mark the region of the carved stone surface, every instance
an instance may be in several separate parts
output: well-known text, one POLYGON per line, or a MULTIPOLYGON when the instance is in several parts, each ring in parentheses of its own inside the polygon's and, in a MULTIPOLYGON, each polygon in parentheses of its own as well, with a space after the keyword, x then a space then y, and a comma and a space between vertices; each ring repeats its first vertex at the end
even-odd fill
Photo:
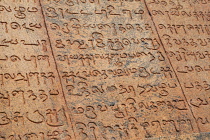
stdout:
POLYGON ((0 26, 0 140, 137 140, 141 139, 176 140, 210 140, 210 134, 210 53, 210 0, 204 0, 72 0, 0 0, 0 13, 1 17, 0 26))

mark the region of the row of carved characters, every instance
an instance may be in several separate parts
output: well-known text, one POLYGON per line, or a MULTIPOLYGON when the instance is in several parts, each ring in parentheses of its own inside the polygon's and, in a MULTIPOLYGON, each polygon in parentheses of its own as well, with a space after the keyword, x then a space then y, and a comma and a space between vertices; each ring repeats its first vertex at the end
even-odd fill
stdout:
MULTIPOLYGON (((99 121, 95 122, 91 121, 86 124, 82 122, 76 122, 75 125, 78 135, 81 136, 80 139, 85 139, 88 137, 90 138, 94 136, 96 139, 100 137, 103 139, 108 139, 108 137, 113 139, 121 139, 133 137, 138 137, 143 134, 146 137, 152 137, 158 132, 163 134, 170 133, 179 133, 186 130, 193 132, 194 131, 194 127, 191 120, 187 118, 183 119, 179 116, 178 119, 165 119, 161 120, 143 121, 140 122, 137 118, 133 117, 129 117, 127 121, 124 121, 118 124, 114 123, 110 125, 106 125, 99 121), (90 136, 92 132, 92 136, 90 136)), ((54 127, 58 127, 64 125, 61 121, 66 119, 63 114, 63 110, 54 110, 48 109, 46 111, 46 115, 41 114, 40 111, 37 110, 29 114, 28 112, 22 115, 20 112, 14 112, 10 119, 5 112, 1 112, 0 115, 5 119, 0 125, 8 125, 11 120, 15 123, 22 123, 24 126, 24 120, 29 121, 36 124, 45 123, 50 126, 54 127), (31 114, 36 114, 37 118, 32 120, 30 117, 31 114), (58 118, 58 116, 61 117, 62 118, 58 118), (52 122, 52 120, 55 121, 56 122, 52 122)), ((63 134, 67 137, 72 137, 68 133, 68 131, 49 131, 46 135, 42 132, 39 133, 41 140, 45 136, 47 139, 56 138, 63 134)), ((32 139, 33 137, 37 137, 36 133, 28 133, 22 136, 28 136, 24 139, 32 139)), ((207 124, 207 118, 197 117, 197 121, 203 124, 207 124)), ((22 137, 19 135, 10 135, 10 138, 18 137, 18 138, 22 137)), ((6 137, 1 135, 1 139, 6 137)))
MULTIPOLYGON (((13 55, 9 56, 5 55, 1 57, 0 58, 0 62, 2 61, 11 62, 15 62, 20 63, 18 62, 24 61, 25 65, 27 61, 28 62, 33 63, 33 65, 36 69, 39 63, 40 66, 46 65, 44 66, 49 66, 50 68, 50 62, 49 55, 33 55, 25 56, 25 55, 21 57, 16 55, 13 55)), ((11 63, 10 64, 11 66, 11 63)))
POLYGON ((208 72, 206 73, 210 72, 210 65, 201 65, 197 64, 199 65, 184 65, 180 66, 182 65, 175 67, 177 68, 175 68, 178 73, 186 74, 191 73, 196 73, 197 74, 206 72, 204 73, 208 72))
POLYGON ((175 51, 168 51, 167 54, 170 58, 171 56, 171 59, 174 58, 174 60, 181 61, 185 61, 185 62, 189 61, 193 61, 206 60, 208 61, 210 58, 210 53, 207 51, 191 51, 187 50, 184 48, 179 48, 179 50, 175 51))
POLYGON ((103 139, 108 140, 106 139, 113 140, 125 140, 137 138, 141 137, 142 138, 149 138, 156 137, 156 135, 161 134, 174 134, 181 133, 187 131, 193 133, 194 131, 193 121, 188 118, 183 118, 179 117, 176 119, 167 119, 157 120, 145 121, 141 121, 134 117, 129 117, 127 121, 124 121, 120 123, 113 123, 109 125, 105 125, 107 123, 98 121, 99 122, 93 121, 95 122, 91 121, 87 123, 83 122, 77 122, 76 121, 75 126, 77 130, 76 132, 79 137, 79 139, 84 140, 90 138, 88 139, 92 139, 96 140, 99 139, 103 139))
MULTIPOLYGON (((154 4, 163 6, 167 7, 169 6, 173 6, 174 8, 178 8, 183 9, 185 4, 189 4, 191 6, 198 4, 210 4, 210 2, 207 0, 186 0, 178 1, 168 0, 170 1, 164 0, 152 0, 147 3, 149 4, 154 4)), ((60 4, 64 4, 68 6, 71 6, 83 4, 99 4, 99 5, 101 4, 100 0, 44 0, 51 3, 60 4)), ((108 0, 105 2, 113 2, 113 4, 121 3, 119 4, 123 5, 124 3, 137 2, 142 2, 142 0, 108 0)))
POLYGON ((140 3, 138 2, 143 2, 143 0, 107 0, 107 2, 120 3, 121 3, 122 6, 124 3, 132 4, 136 4, 134 3, 129 3, 131 2, 135 2, 140 3))
POLYGON ((138 33, 143 33, 141 32, 149 33, 153 33, 153 31, 152 27, 148 24, 132 24, 126 23, 128 24, 124 24, 106 23, 108 24, 102 23, 97 23, 99 24, 92 23, 94 24, 88 23, 80 23, 80 20, 76 18, 71 18, 69 23, 66 22, 61 25, 58 24, 60 23, 52 23, 49 25, 52 30, 67 34, 74 33, 80 35, 85 33, 85 34, 90 30, 94 30, 96 29, 100 31, 101 32, 109 32, 109 34, 112 33, 113 35, 117 35, 120 34, 120 35, 128 33, 132 33, 136 31, 138 33))
POLYGON ((199 108, 203 106, 207 106, 207 108, 210 104, 210 94, 209 97, 201 97, 200 99, 200 97, 192 99, 191 98, 189 102, 190 104, 190 105, 194 107, 199 108))
MULTIPOLYGON (((30 3, 36 3, 40 0, 10 0, 13 2, 18 3, 22 2, 27 3, 25 2, 30 3)), ((5 1, 9 1, 7 0, 1 0, 4 2, 5 1)))
MULTIPOLYGON (((178 118, 177 120, 170 119, 147 121, 149 122, 140 122, 134 117, 130 117, 129 116, 128 121, 117 124, 106 125, 101 122, 95 122, 91 121, 86 124, 82 122, 76 122, 75 125, 77 131, 75 132, 79 135, 80 139, 87 139, 87 138, 95 140, 98 139, 127 139, 136 137, 137 138, 143 135, 145 137, 150 138, 148 137, 153 137, 157 132, 158 131, 163 134, 173 132, 180 132, 185 130, 186 129, 193 131, 194 129, 193 125, 191 120, 186 118, 182 119, 178 118), (169 130, 167 131, 164 130, 169 130)), ((9 137, 2 135, 4 134, 0 134, 0 138, 3 140, 22 140, 20 139, 27 140, 50 140, 54 139, 59 140, 69 140, 72 138, 67 130, 64 130, 60 129, 62 130, 48 131, 46 133, 42 132, 36 133, 32 132, 21 135, 15 134, 7 136, 9 137)), ((21 116, 20 117, 17 111, 16 114, 17 117, 14 119, 18 120, 21 116)), ((205 123, 203 118, 199 117, 200 118, 196 119, 202 121, 202 123, 205 123)))
POLYGON ((147 60, 149 62, 157 61, 155 62, 161 61, 165 61, 165 57, 163 55, 160 51, 155 52, 151 51, 147 52, 142 51, 142 52, 119 53, 115 53, 97 54, 76 54, 66 55, 60 54, 56 56, 56 61, 60 63, 62 62, 66 62, 64 63, 70 65, 78 64, 82 66, 89 66, 98 64, 102 64, 101 63, 102 60, 104 64, 112 64, 118 66, 122 66, 126 63, 127 64, 132 62, 133 61, 137 61, 143 59, 147 60), (104 60, 106 61, 103 61, 104 60))
MULTIPOLYGON (((171 111, 175 109, 180 110, 188 110, 187 105, 187 103, 183 100, 178 99, 172 100, 168 100, 148 101, 143 101, 135 102, 137 101, 133 98, 127 98, 125 102, 118 103, 116 104, 112 102, 111 101, 109 105, 103 104, 96 105, 94 106, 88 105, 84 107, 81 106, 77 107, 72 107, 72 113, 79 115, 77 114, 83 115, 88 118, 90 119, 94 119, 97 118, 99 112, 102 112, 110 114, 117 118, 123 118, 134 115, 131 113, 136 113, 141 112, 143 115, 143 112, 156 112, 163 111, 163 112, 167 111, 171 111)), ((209 97, 205 97, 191 98, 189 102, 190 105, 194 107, 200 108, 202 106, 209 106, 210 102, 210 95, 209 97)))
POLYGON ((183 6, 187 4, 191 6, 198 5, 206 5, 210 4, 210 1, 208 0, 180 0, 176 1, 172 0, 151 0, 147 3, 150 4, 152 4, 159 5, 167 7, 171 6, 180 7, 178 8, 182 9, 185 7, 183 6))
POLYGON ((33 104, 37 102, 40 103, 42 103, 48 100, 50 100, 50 96, 59 95, 59 91, 54 89, 51 89, 47 91, 42 89, 41 89, 34 91, 30 89, 31 90, 22 90, 4 91, 0 92, 0 106, 8 106, 8 107, 12 105, 10 104, 16 104, 18 101, 18 104, 28 104, 32 103, 33 104))
POLYGON ((65 130, 60 129, 56 130, 51 130, 39 132, 35 132, 31 131, 27 133, 23 134, 19 134, 14 132, 13 131, 11 135, 8 134, 6 135, 2 133, 2 135, 0 132, 0 140, 72 140, 72 137, 68 131, 69 130, 65 130))
POLYGON ((33 13, 38 14, 36 13, 40 10, 36 7, 25 7, 21 6, 12 8, 10 7, 12 6, 0 5, 0 14, 6 15, 9 14, 4 12, 16 12, 14 13, 14 17, 15 17, 19 19, 24 19, 28 16, 26 15, 31 15, 33 13))
POLYGON ((195 91, 196 90, 202 91, 206 91, 210 90, 210 83, 207 81, 191 81, 189 82, 184 82, 184 86, 186 89, 195 91))
POLYGON ((48 2, 53 3, 57 5, 58 4, 63 4, 67 6, 73 6, 77 4, 78 5, 83 3, 86 4, 100 4, 100 0, 45 0, 45 2, 48 2))
POLYGON ((67 71, 63 71, 61 75, 62 79, 64 79, 64 80, 66 84, 71 83, 75 83, 75 81, 80 80, 78 79, 87 81, 94 78, 101 79, 110 79, 119 77, 123 77, 127 76, 131 78, 135 78, 135 76, 138 80, 140 76, 142 78, 147 78, 151 76, 156 75, 161 76, 167 78, 173 78, 173 73, 170 67, 158 67, 160 68, 153 67, 149 68, 143 67, 130 67, 132 68, 127 68, 109 69, 102 69, 82 70, 72 70, 68 72, 67 71))
POLYGON ((151 14, 155 17, 158 18, 167 16, 166 17, 170 20, 174 20, 179 17, 187 19, 185 18, 192 18, 192 20, 203 21, 210 21, 210 11, 195 11, 197 10, 191 11, 180 10, 177 8, 172 8, 167 11, 168 10, 151 10, 151 14))
POLYGON ((80 81, 75 83, 66 85, 67 92, 66 93, 67 95, 76 96, 86 97, 97 94, 103 95, 105 94, 120 95, 121 97, 128 96, 132 97, 150 95, 151 93, 151 95, 155 94, 157 96, 164 97, 162 96, 167 96, 170 94, 170 90, 173 91, 176 87, 177 89, 177 84, 175 83, 168 83, 150 84, 144 84, 144 85, 136 83, 137 84, 127 85, 118 84, 120 85, 115 84, 111 85, 112 84, 103 85, 105 84, 97 85, 92 84, 85 82, 80 81))
POLYGON ((2 86, 6 85, 10 83, 16 85, 20 84, 22 85, 24 84, 30 86, 36 85, 40 85, 45 84, 43 85, 50 84, 55 84, 55 77, 53 72, 24 72, 21 72, 17 73, 0 73, 0 85, 2 86))
POLYGON ((61 109, 47 109, 43 111, 38 110, 27 112, 20 112, 18 111, 14 112, 10 112, 4 111, 6 112, 0 112, 0 125, 2 127, 1 125, 10 125, 14 124, 23 125, 28 125, 28 123, 38 124, 42 124, 42 123, 52 127, 59 127, 65 125, 67 125, 67 120, 66 116, 65 111, 62 107, 61 109))
MULTIPOLYGON (((48 2, 58 4, 64 4, 68 6, 71 6, 83 4, 95 4, 102 5, 104 4, 100 4, 104 1, 96 0, 47 0, 48 2)), ((110 2, 110 3, 114 4, 119 3, 122 5, 125 3, 131 4, 129 3, 132 2, 140 2, 143 0, 107 0, 106 3, 110 2)))
POLYGON ((158 24, 158 28, 161 32, 165 32, 173 34, 191 34, 196 33, 201 34, 210 35, 210 23, 209 25, 205 24, 185 24, 187 25, 183 24, 182 25, 180 24, 181 25, 176 24, 178 25, 174 24, 158 24))
POLYGON ((173 72, 170 67, 131 67, 132 68, 128 68, 110 69, 101 69, 103 70, 98 69, 78 71, 71 71, 67 72, 67 71, 62 72, 62 76, 61 76, 67 84, 70 83, 75 83, 75 81, 79 80, 83 80, 88 81, 89 76, 90 77, 92 78, 107 79, 107 78, 109 79, 117 77, 121 77, 128 76, 127 79, 130 75, 130 78, 135 78, 135 76, 138 80, 141 76, 141 78, 146 78, 151 77, 156 75, 161 77, 170 78, 174 78, 173 72))
POLYGON ((12 47, 16 45, 21 46, 19 45, 24 46, 29 46, 34 47, 41 46, 43 51, 46 52, 47 50, 47 41, 45 40, 32 40, 34 39, 29 40, 25 40, 11 39, 3 39, 1 40, 0 41, 0 47, 12 47))
POLYGON ((173 37, 167 34, 163 34, 161 38, 162 38, 163 42, 166 42, 163 44, 166 44, 168 48, 169 47, 179 46, 184 47, 201 47, 208 46, 210 43, 210 38, 205 38, 207 37, 201 38, 200 37, 194 38, 179 38, 173 37))
POLYGON ((23 29, 25 29, 27 31, 35 31, 37 29, 41 29, 42 27, 41 23, 25 23, 21 24, 23 23, 13 22, 9 23, 6 21, 0 21, 0 23, 2 30, 4 30, 5 33, 8 33, 10 30, 10 32, 14 32, 14 30, 18 30, 19 31, 23 29))
POLYGON ((161 46, 159 40, 156 38, 115 38, 107 38, 101 33, 97 32, 93 32, 90 38, 86 37, 88 38, 84 40, 82 39, 75 39, 77 40, 70 39, 63 41, 65 40, 58 39, 60 40, 55 40, 55 47, 58 48, 75 49, 89 49, 93 50, 98 49, 107 49, 107 48, 114 51, 121 51, 127 49, 128 49, 128 47, 136 46, 140 46, 139 49, 158 50, 160 47, 161 46))
POLYGON ((112 18, 127 18, 131 20, 134 19, 142 20, 143 18, 144 12, 145 14, 144 10, 137 8, 139 9, 121 9, 117 8, 117 10, 114 6, 110 5, 109 5, 104 8, 96 8, 90 11, 79 8, 74 8, 74 10, 71 8, 64 8, 60 7, 56 8, 52 7, 46 7, 46 16, 49 18, 65 19, 71 17, 73 16, 71 15, 84 16, 90 16, 90 19, 92 15, 93 16, 101 15, 101 18, 109 19, 112 18))
POLYGON ((137 101, 133 98, 128 98, 124 101, 119 103, 110 102, 110 104, 109 105, 103 104, 96 105, 90 106, 92 105, 82 106, 72 107, 71 111, 73 115, 83 118, 84 117, 90 119, 97 119, 106 114, 109 114, 109 116, 119 119, 121 118, 125 118, 133 116, 138 116, 138 115, 140 112, 143 117, 143 115, 147 115, 148 113, 157 112, 157 113, 162 111, 163 112, 170 112, 174 110, 179 110, 181 111, 188 110, 187 105, 187 103, 183 100, 179 99, 169 100, 147 101, 141 101, 135 102, 137 101))

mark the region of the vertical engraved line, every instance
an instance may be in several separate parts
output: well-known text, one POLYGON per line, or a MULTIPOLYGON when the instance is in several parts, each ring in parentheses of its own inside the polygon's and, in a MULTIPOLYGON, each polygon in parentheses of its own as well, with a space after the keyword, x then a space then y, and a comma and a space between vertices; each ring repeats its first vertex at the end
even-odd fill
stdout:
POLYGON ((41 0, 39 0, 39 4, 41 9, 41 11, 43 18, 44 24, 48 38, 50 46, 51 51, 53 58, 53 59, 55 63, 55 67, 58 74, 59 81, 61 85, 61 88, 63 96, 65 102, 66 108, 69 114, 70 124, 71 125, 74 136, 76 138, 72 122, 71 116, 71 112, 68 107, 66 98, 64 92, 63 86, 60 74, 58 68, 55 57, 53 50, 51 41, 48 30, 46 22, 44 13, 42 5, 41 0))
POLYGON ((154 21, 152 14, 151 14, 147 5, 146 0, 144 0, 145 6, 146 6, 146 10, 147 10, 153 24, 156 32, 160 41, 161 44, 163 48, 167 58, 172 68, 172 70, 173 70, 177 80, 179 84, 183 95, 189 107, 191 113, 193 117, 194 118, 197 125, 197 127, 199 131, 200 133, 201 131, 199 127, 198 122, 197 123, 196 118, 189 103, 185 94, 183 88, 176 72, 175 71, 175 70, 172 64, 170 59, 169 58, 166 52, 166 50, 161 38, 160 39, 160 35, 157 29, 157 27, 154 21))

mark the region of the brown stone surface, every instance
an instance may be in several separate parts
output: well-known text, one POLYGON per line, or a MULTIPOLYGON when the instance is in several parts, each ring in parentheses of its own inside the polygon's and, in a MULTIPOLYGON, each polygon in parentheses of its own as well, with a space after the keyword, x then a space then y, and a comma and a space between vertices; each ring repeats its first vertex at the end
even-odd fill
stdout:
POLYGON ((210 134, 210 64, 210 0, 205 0, 0 0, 0 81, 0 140, 137 140, 141 139, 156 140, 210 140, 210 134))

